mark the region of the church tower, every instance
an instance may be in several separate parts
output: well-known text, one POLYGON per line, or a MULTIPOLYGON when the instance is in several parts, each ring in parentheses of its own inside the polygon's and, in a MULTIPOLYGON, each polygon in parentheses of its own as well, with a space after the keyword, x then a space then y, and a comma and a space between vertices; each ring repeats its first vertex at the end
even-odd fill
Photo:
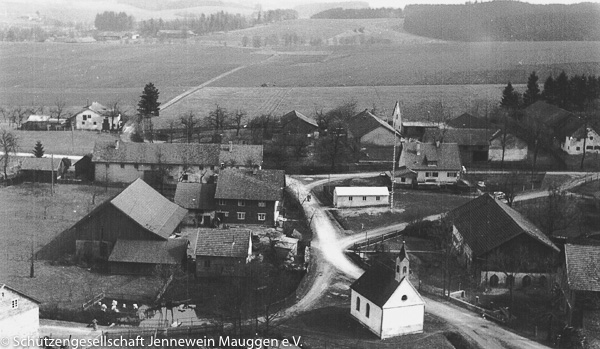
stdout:
POLYGON ((408 277, 410 271, 409 264, 409 260, 408 256, 406 252, 405 243, 403 242, 400 252, 396 258, 395 275, 395 281, 400 282, 404 277, 408 277))

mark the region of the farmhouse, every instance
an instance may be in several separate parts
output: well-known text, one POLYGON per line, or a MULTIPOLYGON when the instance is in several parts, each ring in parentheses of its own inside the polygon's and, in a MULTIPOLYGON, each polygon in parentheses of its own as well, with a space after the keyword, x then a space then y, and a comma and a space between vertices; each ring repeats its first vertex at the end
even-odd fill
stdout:
POLYGON ((71 118, 71 124, 74 129, 81 130, 111 131, 120 129, 121 125, 121 114, 115 115, 114 112, 106 107, 94 101, 92 104, 85 107, 79 112, 71 118))
POLYGON ((375 265, 369 269, 351 285, 351 315, 364 326, 382 339, 413 333, 421 333, 423 330, 425 303, 418 292, 409 280, 410 269, 409 260, 404 245, 396 259, 395 268, 392 269, 382 265, 375 265))
POLYGON ((318 125, 316 121, 306 116, 295 110, 292 111, 282 116, 280 121, 282 129, 281 131, 283 135, 299 134, 306 135, 309 137, 313 137, 318 129, 318 125))
POLYGON ((52 130, 63 130, 67 123, 67 119, 52 118, 46 115, 30 115, 26 121, 21 125, 21 130, 41 130, 45 131, 52 130))
POLYGON ((199 229, 195 253, 196 265, 196 276, 200 277, 221 276, 238 276, 242 273, 243 266, 251 260, 252 252, 252 242, 251 231, 247 229, 199 229))
POLYGON ((398 164, 399 168, 395 175, 395 184, 408 185, 440 185, 456 183, 462 168, 459 149, 457 143, 443 143, 431 144, 416 142, 408 142, 403 144, 403 147, 398 164))
POLYGON ((512 133, 505 133, 501 130, 499 130, 490 137, 489 145, 488 160, 491 161, 521 161, 527 159, 528 151, 528 146, 526 142, 512 133))
MULTIPOLYGON (((0 284, 0 338, 30 338, 37 339, 39 335, 39 308, 40 302, 34 298, 5 284, 0 284)), ((13 347, 11 342, 8 346, 9 348, 13 347)))
POLYGON ((174 198, 174 202, 178 205, 188 210, 188 214, 183 223, 196 226, 200 225, 205 226, 212 226, 215 217, 216 203, 215 197, 216 187, 214 183, 208 184, 188 182, 178 182, 177 185, 174 198))
POLYGON ((570 112, 553 105, 549 104, 544 101, 537 101, 525 109, 525 118, 541 121, 558 141, 562 142, 567 137, 568 133, 573 132, 583 124, 579 118, 570 112))
POLYGON ((474 272, 480 271, 481 278, 483 283, 489 282, 490 286, 495 287, 503 283, 515 282, 517 286, 528 286, 535 279, 541 284, 547 283, 550 270, 547 269, 549 265, 548 260, 556 256, 559 250, 545 234, 518 212, 499 200, 494 199, 491 195, 485 194, 449 212, 447 216, 452 224, 453 245, 459 254, 459 258, 468 268, 472 267, 474 272), (510 256, 520 249, 527 251, 521 256, 527 258, 530 263, 525 263, 521 266, 514 266, 517 270, 498 270, 498 266, 492 262, 498 254, 510 256))
POLYGON ((360 151, 360 161, 365 162, 378 161, 393 162, 393 155, 394 145, 400 146, 400 133, 387 123, 367 110, 348 118, 347 123, 348 139, 353 143, 353 147, 360 151))
POLYGON ((333 194, 333 202, 334 206, 339 208, 348 207, 383 206, 387 206, 389 203, 389 192, 387 187, 335 187, 333 194))
POLYGON ((593 125, 587 126, 582 123, 575 123, 569 128, 565 130, 565 138, 561 140, 560 145, 562 150, 571 155, 583 154, 584 149, 586 153, 599 153, 600 151, 600 128, 593 125))
POLYGON ((489 145, 489 141, 492 136, 498 130, 480 129, 475 129, 460 128, 456 129, 426 129, 423 138, 423 143, 430 143, 435 144, 436 142, 445 143, 454 143, 458 144, 462 164, 469 164, 475 162, 482 162, 488 160, 489 145))
POLYGON ((122 272, 126 270, 137 273, 146 273, 150 269, 149 264, 155 264, 161 261, 171 261, 172 249, 176 249, 175 243, 164 243, 173 235, 179 231, 180 224, 186 215, 187 211, 163 197, 142 180, 138 179, 113 198, 104 202, 50 243, 50 248, 57 249, 61 254, 72 253, 85 258, 98 258, 110 261, 115 270, 122 272), (123 263, 133 263, 128 268, 123 263), (127 259, 125 255, 131 255, 131 259, 127 259))
POLYGON ((92 160, 95 168, 95 180, 101 182, 129 183, 140 177, 151 183, 160 182, 174 184, 180 181, 204 183, 211 182, 214 175, 222 168, 229 166, 239 168, 251 168, 262 165, 262 146, 230 144, 226 145, 214 144, 179 143, 127 143, 117 141, 113 142, 97 142, 94 148, 92 160))
POLYGON ((218 176, 215 198, 218 206, 217 215, 219 222, 225 223, 274 225, 278 218, 285 185, 285 173, 281 170, 271 170, 255 169, 251 170, 241 169, 222 169, 218 176))
MULTIPOLYGON (((577 327, 583 327, 590 330, 593 325, 590 320, 594 314, 590 310, 594 309, 593 304, 593 299, 599 299, 600 295, 600 246, 594 245, 580 245, 566 244, 564 248, 565 259, 563 265, 559 271, 559 281, 560 287, 564 295, 565 305, 567 312, 569 325, 577 327)), ((600 331, 600 323, 596 323, 594 327, 600 331)), ((600 309, 596 309, 597 314, 600 309)))

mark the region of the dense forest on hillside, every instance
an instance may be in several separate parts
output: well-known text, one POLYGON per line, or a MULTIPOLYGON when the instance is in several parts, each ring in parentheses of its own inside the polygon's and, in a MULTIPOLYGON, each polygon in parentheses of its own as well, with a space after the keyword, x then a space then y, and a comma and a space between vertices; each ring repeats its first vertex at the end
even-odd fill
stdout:
POLYGON ((95 26, 97 30, 106 31, 123 31, 132 29, 134 24, 134 20, 132 16, 128 16, 125 12, 118 13, 110 11, 106 11, 101 14, 97 14, 95 20, 95 26))
POLYGON ((313 19, 361 19, 384 18, 402 18, 402 9, 397 8, 377 8, 355 9, 334 8, 316 14, 310 17, 313 19))
POLYGON ((512 1, 491 1, 493 2, 472 3, 461 5, 409 5, 405 7, 404 14, 405 18, 404 29, 412 34, 446 40, 469 41, 593 41, 600 40, 600 4, 586 3, 571 5, 535 5, 512 1))

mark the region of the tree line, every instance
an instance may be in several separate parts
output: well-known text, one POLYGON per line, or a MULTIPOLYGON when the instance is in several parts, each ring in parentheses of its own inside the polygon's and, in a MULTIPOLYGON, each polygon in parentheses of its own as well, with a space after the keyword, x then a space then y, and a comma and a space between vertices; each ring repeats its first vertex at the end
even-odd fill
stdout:
POLYGON ((134 25, 134 19, 132 16, 128 16, 125 12, 121 12, 117 13, 112 11, 107 11, 96 15, 94 23, 97 30, 104 31, 124 31, 133 29, 134 25))
POLYGON ((404 16, 404 29, 412 34, 446 40, 469 41, 591 41, 600 40, 600 5, 591 3, 585 3, 570 5, 535 5, 513 1, 491 1, 493 2, 469 3, 462 5, 409 5, 405 7, 404 16))
POLYGON ((311 19, 362 19, 385 18, 401 18, 403 15, 402 9, 398 8, 374 8, 352 9, 335 8, 320 12, 312 16, 311 19))

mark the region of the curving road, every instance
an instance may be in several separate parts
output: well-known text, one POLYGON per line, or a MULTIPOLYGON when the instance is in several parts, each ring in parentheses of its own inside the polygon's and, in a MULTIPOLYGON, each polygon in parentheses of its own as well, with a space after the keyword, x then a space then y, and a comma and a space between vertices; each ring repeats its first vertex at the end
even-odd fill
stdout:
MULTIPOLYGON (((354 264, 345 256, 344 251, 355 243, 364 240, 363 233, 343 237, 331 218, 316 199, 309 202, 304 200, 312 188, 325 183, 331 179, 336 180, 347 178, 370 177, 378 173, 363 173, 361 174, 348 174, 328 176, 305 185, 296 179, 288 177, 287 182, 292 191, 298 196, 307 217, 312 217, 311 226, 315 235, 312 244, 313 249, 312 263, 317 263, 317 269, 312 280, 312 286, 303 298, 296 305, 286 310, 286 315, 290 316, 298 312, 311 309, 330 286, 336 273, 341 272, 353 279, 357 279, 364 271, 354 264)), ((503 328, 495 323, 488 321, 470 312, 447 303, 424 297, 426 301, 426 311, 443 319, 455 326, 466 336, 483 348, 490 349, 515 348, 549 348, 541 344, 518 335, 503 328)), ((372 238, 389 232, 404 229, 407 223, 401 223, 390 226, 383 227, 367 231, 368 236, 372 238)), ((548 191, 538 191, 523 195, 522 200, 546 196, 548 191)), ((586 178, 582 178, 570 182, 560 188, 567 189, 582 183, 586 178)), ((425 218, 431 220, 439 218, 439 214, 425 218)))

